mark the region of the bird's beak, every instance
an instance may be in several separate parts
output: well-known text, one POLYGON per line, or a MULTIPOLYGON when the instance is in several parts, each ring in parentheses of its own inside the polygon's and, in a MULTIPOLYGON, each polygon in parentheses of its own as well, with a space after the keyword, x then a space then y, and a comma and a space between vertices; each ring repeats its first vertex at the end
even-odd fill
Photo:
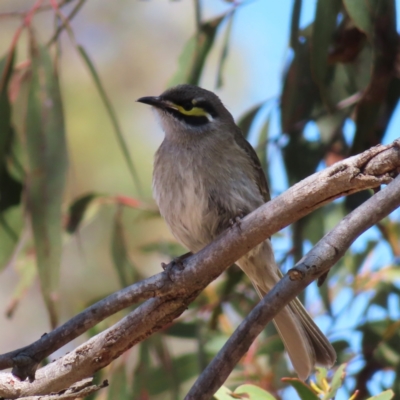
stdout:
POLYGON ((170 104, 164 100, 160 97, 153 97, 151 96, 147 97, 142 97, 136 100, 139 102, 153 106, 159 108, 163 108, 170 107, 170 104))

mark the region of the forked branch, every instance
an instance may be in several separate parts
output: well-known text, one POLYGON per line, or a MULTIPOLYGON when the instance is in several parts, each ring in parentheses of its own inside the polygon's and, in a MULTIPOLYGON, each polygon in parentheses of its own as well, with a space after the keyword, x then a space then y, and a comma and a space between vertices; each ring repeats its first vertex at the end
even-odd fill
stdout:
MULTIPOLYGON (((0 356, 0 369, 13 368, 13 373, 24 379, 29 376, 34 382, 21 382, 9 373, 0 374, 0 397, 9 398, 57 392, 89 376, 107 365, 125 351, 151 334, 159 330, 179 316, 204 288, 228 267, 252 248, 284 227, 337 198, 362 190, 390 183, 400 170, 400 140, 386 146, 377 146, 359 155, 349 158, 307 178, 241 220, 240 229, 230 229, 201 251, 185 260, 183 270, 173 269, 169 276, 165 273, 158 274, 122 290, 93 305, 60 327, 42 337, 31 345, 0 356), (101 333, 58 360, 36 371, 37 365, 43 359, 112 314, 143 300, 147 300, 141 305, 108 330, 101 333)), ((286 278, 277 286, 280 291, 287 279, 286 278)), ((300 280, 304 286, 309 283, 307 279, 300 280)), ((290 299, 280 304, 282 308, 290 299)))

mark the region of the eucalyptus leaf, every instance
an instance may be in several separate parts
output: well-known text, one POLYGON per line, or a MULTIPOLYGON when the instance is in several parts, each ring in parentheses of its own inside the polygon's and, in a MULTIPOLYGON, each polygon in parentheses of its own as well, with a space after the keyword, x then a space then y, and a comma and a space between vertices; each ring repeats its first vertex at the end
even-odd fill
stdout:
POLYGON ((223 15, 201 24, 195 35, 191 38, 189 40, 185 46, 178 62, 179 65, 178 70, 169 83, 169 86, 174 86, 180 84, 186 83, 195 85, 199 85, 200 78, 208 55, 214 43, 217 31, 225 16, 223 15))
POLYGON ((379 394, 369 398, 366 400, 389 400, 393 399, 395 395, 393 391, 389 389, 379 394))
POLYGON ((29 161, 27 183, 27 200, 33 231, 39 275, 43 297, 49 313, 52 327, 56 326, 58 317, 56 302, 58 288, 62 246, 62 202, 66 179, 67 165, 67 151, 62 100, 57 73, 48 49, 33 42, 31 47, 32 67, 32 75, 29 94, 26 124, 26 140, 28 157, 29 161))
POLYGON ((282 381, 289 384, 295 389, 301 400, 320 400, 320 399, 315 393, 309 385, 308 385, 303 381, 297 378, 282 378, 282 381))

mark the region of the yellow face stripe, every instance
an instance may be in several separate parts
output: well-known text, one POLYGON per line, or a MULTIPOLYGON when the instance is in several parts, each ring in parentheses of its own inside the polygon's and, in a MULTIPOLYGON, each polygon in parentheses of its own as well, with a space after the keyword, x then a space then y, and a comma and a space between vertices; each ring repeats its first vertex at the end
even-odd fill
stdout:
POLYGON ((176 104, 169 101, 167 102, 166 103, 167 107, 171 108, 176 110, 182 114, 187 116, 200 117, 206 117, 209 121, 213 121, 213 117, 206 111, 203 108, 194 106, 191 110, 187 110, 183 107, 177 104, 176 104))
POLYGON ((177 110, 182 114, 189 116, 195 116, 199 117, 203 116, 208 118, 211 116, 205 110, 199 107, 194 107, 190 110, 187 110, 182 107, 178 105, 175 105, 177 110))

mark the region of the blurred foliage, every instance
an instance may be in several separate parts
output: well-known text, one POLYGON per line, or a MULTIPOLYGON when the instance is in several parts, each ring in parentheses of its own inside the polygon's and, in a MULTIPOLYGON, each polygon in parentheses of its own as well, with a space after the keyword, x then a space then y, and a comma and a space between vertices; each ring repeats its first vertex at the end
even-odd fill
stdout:
MULTIPOLYGON (((49 6, 36 1, 28 12, 0 17, 21 18, 7 52, 0 57, 0 269, 15 267, 20 277, 6 312, 11 316, 22 297, 38 276, 52 326, 58 324, 59 272, 64 237, 75 237, 106 207, 111 208, 109 253, 121 288, 136 281, 143 275, 132 256, 132 250, 171 259, 185 252, 177 243, 161 239, 155 234, 152 242, 138 246, 129 235, 129 224, 160 218, 153 205, 143 197, 135 198, 90 192, 73 199, 65 197, 65 178, 68 169, 63 97, 58 74, 60 62, 59 39, 63 29, 68 31, 72 46, 91 76, 109 118, 138 194, 141 194, 137 171, 121 128, 116 111, 88 51, 78 43, 69 22, 85 1, 68 0, 49 6), (54 31, 47 42, 39 39, 33 28, 38 13, 54 18, 54 31), (22 30, 28 34, 30 51, 27 60, 16 65, 15 58, 22 30), (72 11, 66 17, 63 13, 63 7, 72 3, 72 11), (33 255, 37 264, 37 274, 33 268, 33 255)), ((267 101, 253 105, 239 120, 238 124, 247 138, 255 135, 254 145, 273 187, 275 178, 267 154, 280 154, 283 160, 283 175, 291 185, 324 167, 382 142, 400 97, 400 82, 397 62, 398 50, 394 0, 318 0, 314 21, 306 27, 300 26, 302 0, 293 0, 288 62, 283 78, 279 104, 267 101), (273 136, 270 131, 272 122, 277 115, 280 120, 281 134, 273 136), (345 126, 351 120, 354 124, 354 135, 345 134, 345 126), (317 138, 308 138, 310 126, 317 130, 317 138)), ((232 391, 223 386, 214 397, 219 400, 235 398, 258 399, 294 398, 288 387, 293 387, 300 399, 331 399, 340 391, 343 398, 364 399, 392 386, 395 398, 400 400, 400 275, 400 223, 391 216, 379 224, 373 237, 352 248, 330 273, 325 283, 313 292, 309 306, 315 314, 324 314, 325 327, 338 353, 338 362, 347 362, 347 373, 341 365, 333 375, 320 367, 308 385, 295 378, 279 378, 292 375, 282 345, 272 325, 268 326, 230 376, 229 385, 245 384, 232 391), (389 255, 383 269, 380 258, 385 246, 389 255)), ((201 372, 257 301, 256 295, 243 273, 234 266, 202 293, 179 320, 137 346, 135 355, 131 350, 95 378, 107 377, 110 381, 107 399, 181 399, 189 385, 201 372)), ((177 71, 169 83, 199 83, 210 55, 215 48, 220 50, 216 79, 216 87, 224 85, 225 67, 230 49, 236 45, 231 39, 232 28, 248 1, 234 2, 226 13, 202 21, 202 0, 196 2, 195 33, 187 41, 177 63, 177 71)), ((285 254, 280 259, 283 267, 289 266, 354 208, 371 195, 366 191, 335 202, 308 216, 283 233, 286 244, 285 254)), ((94 335, 114 322, 113 317, 90 330, 89 335, 94 335)), ((372 398, 381 400, 393 398, 391 391, 385 391, 372 398)), ((105 398, 100 392, 89 398, 105 398)))

